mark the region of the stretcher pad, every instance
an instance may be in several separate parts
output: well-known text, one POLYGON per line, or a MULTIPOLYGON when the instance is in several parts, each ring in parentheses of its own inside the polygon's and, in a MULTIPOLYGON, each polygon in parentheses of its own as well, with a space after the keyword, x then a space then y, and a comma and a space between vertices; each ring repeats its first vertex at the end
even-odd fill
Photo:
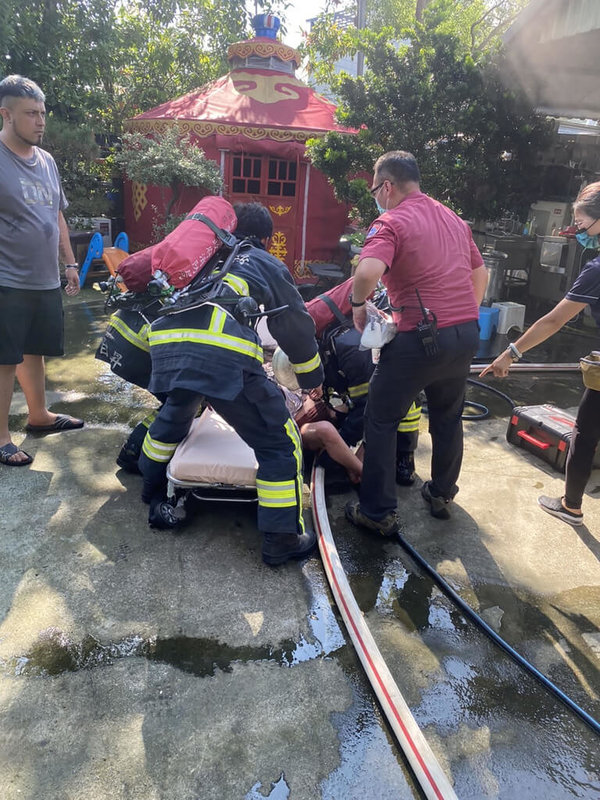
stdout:
POLYGON ((180 488, 211 488, 219 490, 242 490, 243 495, 238 499, 256 499, 256 474, 258 466, 254 452, 239 436, 230 425, 211 409, 206 409, 199 417, 195 419, 187 436, 178 446, 167 468, 167 478, 173 486, 180 488), (249 490, 253 496, 248 497, 249 490))

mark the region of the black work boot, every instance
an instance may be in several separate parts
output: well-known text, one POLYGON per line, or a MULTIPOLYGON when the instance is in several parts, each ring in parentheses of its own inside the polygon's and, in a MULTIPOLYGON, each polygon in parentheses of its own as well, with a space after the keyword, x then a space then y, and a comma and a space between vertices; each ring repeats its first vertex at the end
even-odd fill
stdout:
POLYGON ((411 486, 414 484, 416 477, 415 471, 414 454, 411 452, 397 454, 396 467, 396 483, 401 486, 411 486))
POLYGON ((317 542, 317 538, 315 532, 310 530, 305 530, 304 534, 288 533, 264 533, 263 536, 262 556, 264 563, 273 566, 279 565, 284 563, 290 559, 300 559, 306 556, 314 549, 317 542))
POLYGON ((126 443, 122 448, 116 460, 117 465, 126 472, 133 474, 141 474, 139 469, 138 462, 140 454, 140 448, 130 444, 126 443))

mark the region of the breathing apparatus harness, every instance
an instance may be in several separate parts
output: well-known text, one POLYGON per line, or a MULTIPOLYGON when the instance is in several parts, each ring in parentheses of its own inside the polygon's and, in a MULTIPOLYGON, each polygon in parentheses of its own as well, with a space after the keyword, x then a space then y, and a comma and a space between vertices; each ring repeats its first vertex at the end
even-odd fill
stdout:
POLYGON ((207 225, 222 243, 221 248, 202 268, 187 286, 177 289, 171 285, 167 275, 159 269, 154 272, 145 292, 121 292, 114 277, 100 284, 101 291, 109 291, 105 304, 105 311, 121 308, 128 308, 137 312, 149 322, 161 317, 186 311, 206 305, 216 305, 243 325, 253 327, 259 318, 276 316, 290 307, 286 305, 262 312, 254 298, 237 294, 224 280, 231 269, 240 251, 251 247, 251 242, 248 238, 239 240, 231 233, 217 226, 210 218, 200 213, 189 214, 187 219, 197 220, 207 225), (148 314, 152 307, 156 307, 157 314, 148 314))

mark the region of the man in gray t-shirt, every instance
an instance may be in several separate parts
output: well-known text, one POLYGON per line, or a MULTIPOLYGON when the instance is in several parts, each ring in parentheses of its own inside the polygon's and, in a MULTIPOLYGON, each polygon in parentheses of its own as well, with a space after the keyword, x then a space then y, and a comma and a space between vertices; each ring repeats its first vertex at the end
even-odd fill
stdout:
POLYGON ((40 147, 45 127, 44 95, 35 83, 21 76, 11 75, 0 82, 0 113, 3 123, 0 132, 0 463, 9 466, 22 466, 32 462, 33 458, 12 443, 8 422, 15 377, 23 390, 28 408, 27 432, 43 433, 83 427, 83 421, 49 411, 46 406, 44 356, 63 355, 62 306, 59 269, 59 252, 65 266, 67 295, 74 296, 79 292, 79 277, 66 223, 62 211, 67 205, 54 159, 40 147))

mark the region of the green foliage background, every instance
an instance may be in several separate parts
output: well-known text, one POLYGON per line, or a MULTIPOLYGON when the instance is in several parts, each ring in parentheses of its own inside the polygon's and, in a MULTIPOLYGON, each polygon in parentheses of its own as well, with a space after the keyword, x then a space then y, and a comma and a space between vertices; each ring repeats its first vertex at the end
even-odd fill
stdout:
MULTIPOLYGON (((336 56, 345 48, 364 51, 367 67, 362 79, 342 74, 331 79, 339 100, 338 120, 345 125, 360 130, 356 138, 333 133, 310 143, 309 153, 315 166, 329 176, 338 197, 353 204, 360 223, 365 224, 377 213, 361 173, 371 173, 375 159, 384 152, 395 149, 412 151, 420 164, 423 189, 470 219, 495 219, 507 210, 523 216, 538 193, 539 170, 536 165, 537 156, 551 144, 554 126, 535 113, 526 97, 516 87, 507 86, 503 77, 508 71, 498 42, 481 49, 472 46, 471 37, 462 36, 450 25, 451 13, 459 5, 448 0, 432 0, 418 21, 413 16, 411 25, 399 33, 394 29, 338 32, 336 56)), ((326 36, 311 42, 313 58, 319 48, 326 53, 332 46, 330 27, 326 36)))

